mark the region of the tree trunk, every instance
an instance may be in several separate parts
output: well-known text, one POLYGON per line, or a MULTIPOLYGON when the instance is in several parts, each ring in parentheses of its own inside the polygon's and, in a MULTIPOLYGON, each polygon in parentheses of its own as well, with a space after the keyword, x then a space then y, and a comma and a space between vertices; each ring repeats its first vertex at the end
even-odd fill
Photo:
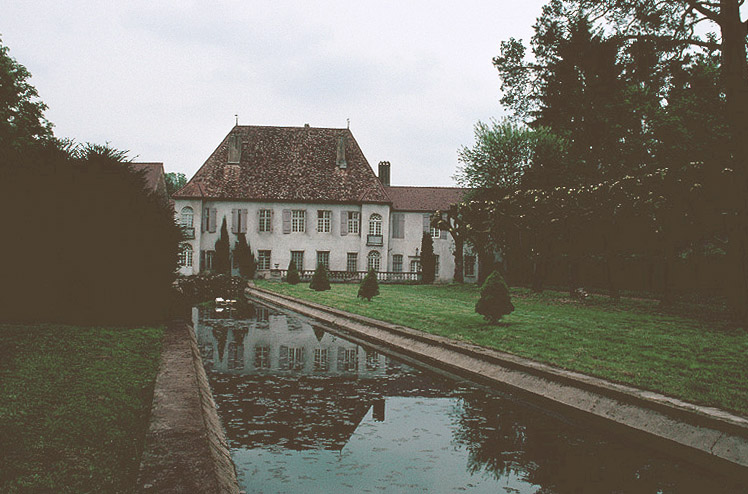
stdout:
POLYGON ((455 249, 454 256, 455 261, 454 282, 459 283, 464 283, 464 239, 460 236, 454 236, 455 245, 455 249))
POLYGON ((478 252, 478 284, 482 285, 485 280, 490 274, 493 270, 493 261, 494 263, 493 253, 489 252, 489 250, 483 246, 475 245, 476 249, 478 252))
POLYGON ((533 268, 532 291, 538 293, 543 292, 543 287, 545 276, 546 267, 544 258, 540 255, 536 255, 533 261, 533 268))

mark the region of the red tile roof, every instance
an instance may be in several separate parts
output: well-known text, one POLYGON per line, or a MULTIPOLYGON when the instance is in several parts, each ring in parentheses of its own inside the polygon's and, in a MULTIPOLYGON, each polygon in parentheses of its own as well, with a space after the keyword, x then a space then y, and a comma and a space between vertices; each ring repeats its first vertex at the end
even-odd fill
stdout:
POLYGON ((162 162, 134 162, 130 164, 131 168, 142 173, 144 178, 147 191, 153 193, 165 196, 167 195, 164 173, 164 167, 162 162))
POLYGON ((172 197, 176 199, 200 198, 208 199, 299 202, 350 203, 360 202, 389 203, 390 199, 368 163, 351 132, 347 129, 300 127, 235 126, 189 182, 172 197), (228 164, 229 137, 235 134, 241 138, 241 158, 238 164, 228 164), (336 163, 338 142, 342 135, 346 138, 345 155, 347 167, 341 170, 336 163))
POLYGON ((392 209, 402 211, 422 211, 427 212, 448 209, 450 205, 458 203, 462 201, 468 189, 455 187, 422 187, 400 186, 387 186, 385 189, 393 204, 392 209))

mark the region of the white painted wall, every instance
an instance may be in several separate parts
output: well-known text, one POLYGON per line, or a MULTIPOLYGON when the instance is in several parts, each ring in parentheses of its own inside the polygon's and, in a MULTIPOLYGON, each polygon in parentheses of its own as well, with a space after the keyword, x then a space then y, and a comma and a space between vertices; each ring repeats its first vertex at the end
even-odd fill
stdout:
MULTIPOLYGON (((380 271, 393 271, 393 254, 403 254, 403 271, 410 271, 410 260, 420 251, 423 228, 423 212, 405 212, 405 239, 392 238, 392 212, 389 205, 375 204, 347 205, 333 204, 279 203, 264 202, 181 200, 175 202, 175 211, 178 221, 183 207, 190 206, 194 210, 193 222, 196 239, 184 241, 193 247, 193 267, 182 266, 179 271, 182 275, 198 274, 200 267, 200 250, 213 250, 220 235, 222 220, 226 218, 232 252, 238 236, 231 232, 232 209, 248 209, 246 236, 256 257, 259 250, 271 250, 271 268, 286 269, 291 259, 291 251, 304 251, 304 269, 315 269, 317 262, 317 251, 330 251, 330 269, 336 271, 346 271, 347 253, 358 252, 358 271, 367 270, 367 258, 370 252, 377 251, 380 255, 380 271), (306 209, 306 232, 283 233, 283 209, 306 209), (370 216, 376 213, 382 217, 383 246, 367 246, 370 216), (341 218, 347 211, 358 211, 361 216, 360 234, 341 235, 341 218), (205 208, 217 208, 217 224, 215 233, 201 231, 203 212, 205 208), (332 212, 331 232, 317 232, 317 210, 328 210, 332 212), (272 232, 259 232, 259 209, 272 209, 272 232)), ((446 282, 453 280, 454 268, 454 241, 448 233, 446 239, 433 238, 434 253, 439 256, 439 269, 435 281, 446 282)), ((258 271, 258 276, 267 276, 268 272, 258 271)), ((474 281, 474 277, 465 280, 474 281)))

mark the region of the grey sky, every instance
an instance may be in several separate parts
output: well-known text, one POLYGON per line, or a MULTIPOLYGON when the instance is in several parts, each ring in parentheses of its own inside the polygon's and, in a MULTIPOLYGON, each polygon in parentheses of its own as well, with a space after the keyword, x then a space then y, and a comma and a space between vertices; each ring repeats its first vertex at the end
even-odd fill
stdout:
POLYGON ((167 171, 180 171, 191 177, 230 129, 238 112, 240 124, 345 127, 347 117, 358 142, 373 168, 381 159, 392 162, 392 182, 397 185, 452 185, 459 146, 472 144, 474 123, 501 115, 499 81, 490 59, 498 54, 500 41, 516 36, 526 40, 545 0, 349 2, 218 2, 96 1, 12 1, 3 4, 0 32, 13 57, 29 69, 58 136, 111 145, 142 161, 163 161, 167 171))

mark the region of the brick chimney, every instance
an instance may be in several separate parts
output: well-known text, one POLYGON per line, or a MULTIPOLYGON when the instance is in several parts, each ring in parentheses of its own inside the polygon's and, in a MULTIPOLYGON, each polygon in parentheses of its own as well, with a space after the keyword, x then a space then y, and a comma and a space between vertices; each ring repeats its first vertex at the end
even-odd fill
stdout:
POLYGON ((236 164, 240 163, 242 142, 240 136, 237 134, 233 134, 229 136, 228 145, 228 164, 236 164))
POLYGON ((378 167, 379 171, 378 176, 381 182, 385 187, 390 185, 390 161, 380 161, 378 167))

